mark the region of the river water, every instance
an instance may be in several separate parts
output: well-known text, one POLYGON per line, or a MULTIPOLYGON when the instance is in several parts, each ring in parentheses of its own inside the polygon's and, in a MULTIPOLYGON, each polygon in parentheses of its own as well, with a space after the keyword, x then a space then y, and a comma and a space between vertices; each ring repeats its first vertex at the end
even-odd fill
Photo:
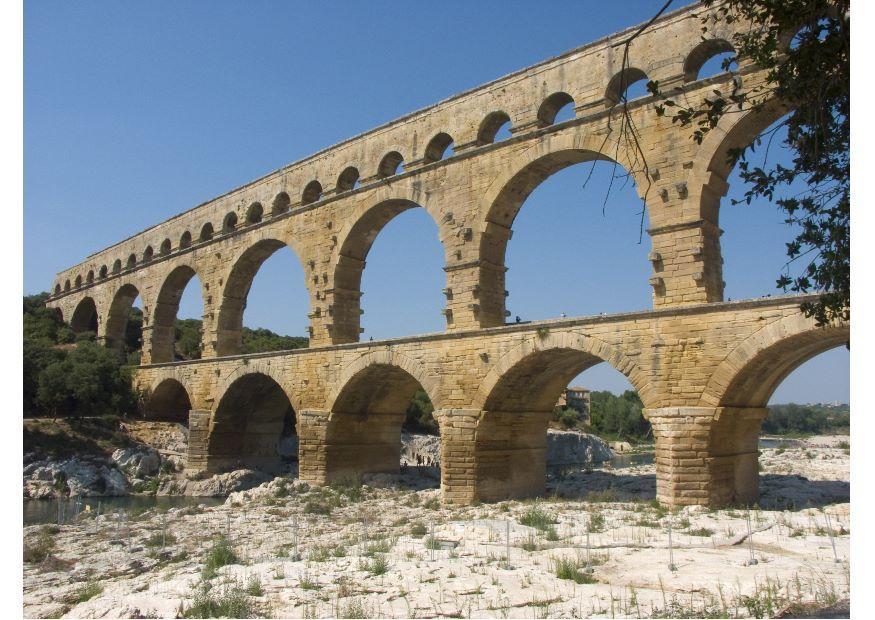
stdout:
MULTIPOLYGON (((122 497, 84 498, 80 500, 68 500, 60 503, 61 520, 67 521, 79 512, 88 510, 94 513, 99 509, 101 514, 123 510, 129 513, 142 511, 153 508, 166 509, 201 504, 209 506, 222 504, 226 498, 193 497, 183 496, 128 496, 122 497)), ((23 525, 28 525, 58 522, 59 504, 57 500, 47 500, 25 499, 23 505, 23 525)), ((654 463, 655 457, 652 448, 644 451, 624 454, 616 453, 609 461, 593 466, 597 469, 620 469, 654 463)), ((760 439, 760 448, 794 447, 799 445, 798 440, 769 437, 760 439)))

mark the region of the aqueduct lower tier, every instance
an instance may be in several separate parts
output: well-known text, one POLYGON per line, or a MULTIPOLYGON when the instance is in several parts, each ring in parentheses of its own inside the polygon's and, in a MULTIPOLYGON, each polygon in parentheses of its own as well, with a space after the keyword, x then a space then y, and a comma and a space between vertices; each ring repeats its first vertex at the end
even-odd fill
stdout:
POLYGON ((559 393, 576 374, 602 361, 622 372, 639 392, 656 437, 657 497, 667 505, 749 502, 758 498, 758 435, 770 394, 791 371, 813 356, 849 341, 848 324, 819 327, 799 313, 800 297, 783 297, 552 321, 373 342, 143 366, 136 370, 135 383, 148 394, 149 415, 182 414, 189 405, 190 442, 188 468, 215 472, 241 466, 269 467, 280 462, 276 449, 288 407, 296 413, 301 478, 317 484, 363 472, 397 472, 399 467, 400 429, 410 397, 421 385, 433 402, 442 438, 442 500, 457 503, 539 495, 545 488, 546 426, 559 393))

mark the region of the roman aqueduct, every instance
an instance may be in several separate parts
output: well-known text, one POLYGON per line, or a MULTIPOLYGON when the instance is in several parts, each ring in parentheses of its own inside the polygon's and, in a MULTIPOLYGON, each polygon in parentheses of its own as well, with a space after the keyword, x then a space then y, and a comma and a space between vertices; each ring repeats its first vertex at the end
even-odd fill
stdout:
POLYGON ((147 415, 188 419, 190 434, 189 470, 219 471, 241 465, 271 467, 278 462, 277 443, 289 403, 295 412, 301 478, 318 484, 348 474, 398 471, 401 423, 412 394, 421 386, 432 400, 442 436, 442 499, 458 503, 535 495, 544 491, 546 427, 559 392, 584 369, 604 361, 623 373, 640 394, 656 439, 657 495, 666 505, 715 504, 758 497, 757 437, 770 395, 789 373, 811 357, 850 340, 848 324, 817 327, 799 311, 799 296, 724 302, 719 220, 721 197, 727 193, 728 150, 746 142, 786 112, 776 103, 769 110, 730 115, 698 145, 689 131, 656 114, 654 96, 639 97, 627 105, 648 165, 644 168, 618 140, 621 88, 646 76, 693 105, 717 89, 754 86, 764 75, 753 65, 699 80, 698 71, 711 56, 731 49, 733 23, 709 40, 701 38, 701 7, 694 5, 663 16, 632 42, 625 70, 621 58, 632 28, 463 93, 331 147, 143 231, 58 274, 49 301, 76 330, 94 329, 107 347, 121 347, 131 303, 139 296, 144 314, 142 365, 135 370, 135 382, 147 395, 147 415), (649 210, 653 307, 637 313, 506 324, 505 253, 516 216, 527 196, 545 179, 564 167, 597 159, 612 159, 629 171, 649 210), (368 251, 382 228, 400 212, 423 208, 435 221, 445 256, 445 332, 359 343, 361 280, 368 251), (309 349, 241 355, 242 314, 249 288, 262 262, 285 245, 300 259, 309 293, 309 349), (183 289, 197 274, 204 306, 202 360, 173 361, 173 326, 183 289), (573 101, 574 118, 554 123, 557 110, 573 101), (509 122, 511 137, 496 142, 496 130, 509 122))

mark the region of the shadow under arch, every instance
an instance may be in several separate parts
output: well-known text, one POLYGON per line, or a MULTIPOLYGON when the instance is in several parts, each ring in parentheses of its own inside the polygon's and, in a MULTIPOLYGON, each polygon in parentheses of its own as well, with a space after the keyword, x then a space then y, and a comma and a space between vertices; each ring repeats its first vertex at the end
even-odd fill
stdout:
POLYGON ((98 315, 96 305, 92 297, 85 297, 77 304, 70 321, 70 327, 75 333, 92 332, 97 333, 98 329, 98 315))
MULTIPOLYGON (((242 338, 243 316, 248 296, 255 277, 263 263, 278 250, 285 247, 290 249, 303 268, 299 253, 293 245, 280 239, 269 238, 259 240, 241 252, 233 262, 223 288, 221 302, 219 306, 217 320, 216 355, 222 356, 239 354, 242 350, 242 338)), ((305 280, 304 285, 309 293, 309 286, 305 280)))
POLYGON ((386 197, 364 207, 354 216, 352 225, 339 241, 333 272, 334 291, 332 343, 339 344, 359 341, 361 330, 361 283, 367 256, 375 240, 388 223, 405 211, 416 208, 424 209, 435 224, 435 232, 441 241, 440 226, 431 212, 415 199, 404 197, 386 197))
MULTIPOLYGON (((164 363, 174 361, 175 323, 179 309, 180 301, 188 284, 197 274, 194 268, 189 265, 180 265, 173 269, 161 285, 153 313, 152 327, 148 346, 151 354, 151 363, 164 363)), ((202 302, 204 297, 203 282, 199 277, 201 284, 201 296, 202 302)))
POLYGON ((151 420, 176 422, 188 426, 189 413, 192 408, 192 403, 187 389, 179 380, 172 378, 163 378, 151 389, 143 407, 143 414, 146 419, 151 420))
POLYGON ((437 380, 429 377, 422 365, 408 357, 389 351, 379 351, 362 357, 347 368, 338 382, 338 389, 329 397, 330 411, 325 430, 324 449, 324 481, 358 477, 363 474, 376 473, 398 474, 400 467, 401 445, 401 428, 405 418, 405 413, 418 388, 426 391, 436 408, 440 406, 441 400, 437 380))
POLYGON ((530 337, 500 358, 484 379, 473 405, 482 410, 475 432, 475 475, 478 500, 489 501, 543 495, 546 487, 547 426, 559 396, 570 380, 585 370, 605 361, 626 376, 639 393, 644 404, 652 401, 648 383, 636 364, 616 348, 595 338, 569 332, 530 337))
MULTIPOLYGON (((616 149, 616 142, 597 136, 585 136, 575 128, 570 131, 554 134, 518 155, 505 166, 504 173, 495 179, 485 193, 480 206, 480 223, 479 257, 482 264, 480 289, 491 291, 504 291, 506 287, 506 257, 508 243, 512 235, 512 226, 524 203, 536 188, 556 173, 577 164, 597 161, 616 161, 618 166, 628 171, 635 168, 625 160, 622 148, 616 149), (618 153, 615 160, 604 153, 618 153)), ((481 326, 488 327, 505 324, 505 296, 499 295, 480 298, 481 326)), ((648 184, 633 173, 636 192, 643 199, 643 188, 648 184)))
POLYGON ((252 468, 268 472, 277 472, 283 467, 278 445, 285 425, 290 418, 295 423, 295 411, 285 390, 275 379, 256 370, 239 376, 225 388, 213 414, 206 443, 206 469, 212 473, 231 469, 252 468))

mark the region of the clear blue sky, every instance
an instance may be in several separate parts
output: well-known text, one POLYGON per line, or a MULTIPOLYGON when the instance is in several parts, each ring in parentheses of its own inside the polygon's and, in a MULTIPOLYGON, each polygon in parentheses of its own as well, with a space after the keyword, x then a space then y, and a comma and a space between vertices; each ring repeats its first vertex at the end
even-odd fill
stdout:
MULTIPOLYGON (((441 99, 649 18, 661 2, 500 1, 423 3, 355 2, 67 2, 45 0, 25 3, 25 292, 47 291, 56 272, 129 235, 322 148, 441 99)), ((552 176, 531 195, 515 223, 507 258, 510 311, 526 320, 642 309, 650 306, 648 241, 638 244, 638 203, 632 187, 615 188, 601 216, 610 167, 601 163, 586 190, 580 188, 588 167, 579 165, 552 176)), ((362 280, 365 339, 442 330, 442 254, 433 221, 422 211, 408 211, 391 222, 376 239, 362 280)), ((790 234, 773 205, 730 206, 727 200, 721 214, 727 296, 736 299, 773 293, 790 234)), ((289 250, 281 250, 267 261, 254 282, 244 320, 247 325, 303 335, 308 305, 301 268, 289 250)), ((849 401, 849 353, 842 348, 822 355, 797 370, 777 391, 772 402, 849 401)), ((617 391, 627 386, 621 375, 603 364, 576 378, 575 383, 617 391)), ((201 316, 202 310, 194 281, 186 290, 180 316, 201 316)))

